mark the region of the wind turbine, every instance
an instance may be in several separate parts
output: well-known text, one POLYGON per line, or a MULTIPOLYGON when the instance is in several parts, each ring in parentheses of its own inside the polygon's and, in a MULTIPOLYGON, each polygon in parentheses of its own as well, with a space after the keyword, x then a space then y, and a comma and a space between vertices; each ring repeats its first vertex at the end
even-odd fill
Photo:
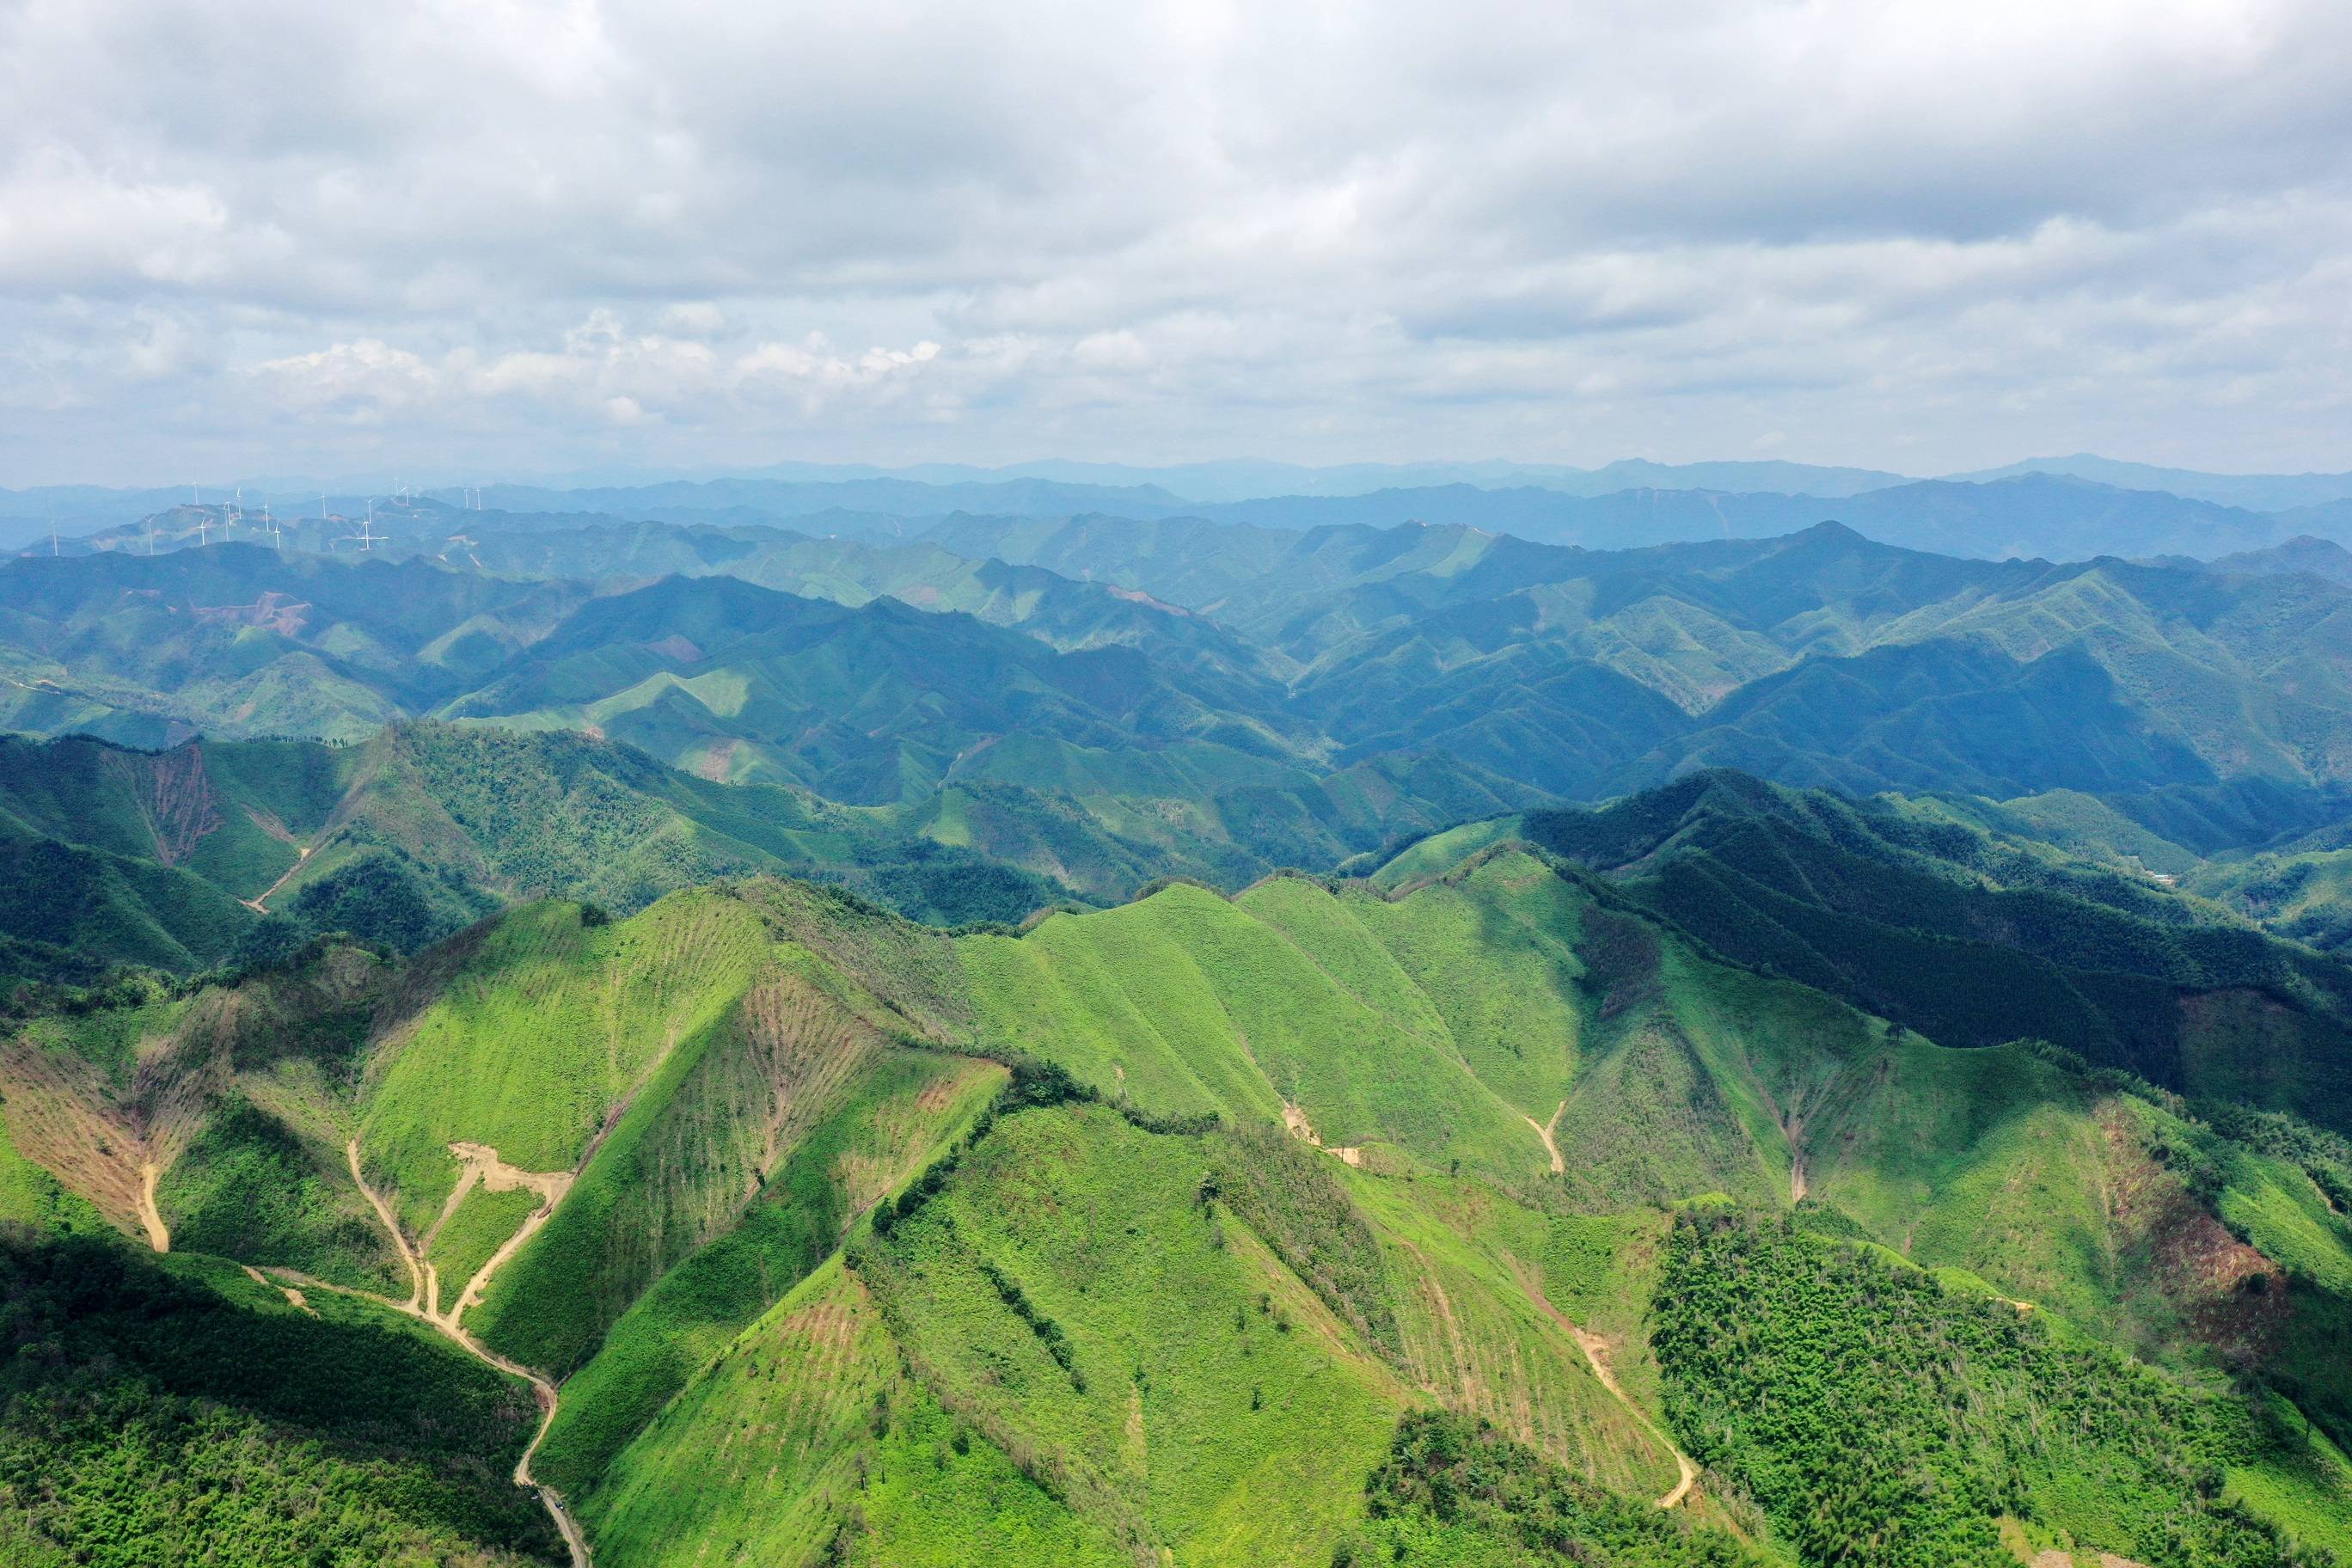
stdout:
POLYGON ((330 540, 331 552, 335 543, 356 541, 362 543, 363 552, 371 551, 373 541, 373 500, 371 497, 363 524, 362 534, 330 540))

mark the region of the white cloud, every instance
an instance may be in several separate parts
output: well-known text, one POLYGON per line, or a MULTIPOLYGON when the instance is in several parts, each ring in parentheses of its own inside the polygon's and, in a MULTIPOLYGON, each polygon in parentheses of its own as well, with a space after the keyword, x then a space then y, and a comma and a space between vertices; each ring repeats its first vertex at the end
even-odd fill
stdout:
POLYGON ((845 353, 818 333, 799 343, 762 342, 726 355, 698 341, 628 331, 616 313, 601 309, 558 334, 552 346, 484 357, 470 347, 457 347, 432 359, 372 338, 262 362, 246 373, 249 384, 278 408, 295 415, 365 409, 374 423, 404 421, 421 430, 476 424, 502 407, 559 426, 568 415, 591 414, 608 423, 729 421, 781 400, 811 415, 842 404, 892 402, 940 355, 940 344, 926 340, 903 348, 877 347, 845 353))
POLYGON ((0 482, 367 460, 541 468, 604 455, 618 426, 662 462, 1082 456, 1696 456, 1750 449, 1921 468, 1973 465, 2059 445, 2223 466, 2352 466, 2344 284, 2352 246, 2352 10, 2338 0, 1996 0, 1958 8, 1845 0, 1703 0, 1668 11, 1626 0, 1568 7, 1150 4, 745 8, 708 0, 450 0, 373 9, 233 0, 195 12, 143 0, 22 0, 0 13, 0 482))
POLYGON ((664 331, 677 336, 688 338, 709 338, 719 335, 727 325, 727 315, 718 304, 709 300, 682 300, 667 307, 660 312, 659 324, 664 331))

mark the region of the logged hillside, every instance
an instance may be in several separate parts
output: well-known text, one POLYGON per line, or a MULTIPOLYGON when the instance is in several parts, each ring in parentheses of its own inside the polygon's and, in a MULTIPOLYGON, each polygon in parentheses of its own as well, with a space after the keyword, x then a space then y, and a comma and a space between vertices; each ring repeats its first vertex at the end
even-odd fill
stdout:
MULTIPOLYGON (((20 1020, 0 1055, 0 1205, 31 1234, 100 1231, 242 1282, 296 1319, 323 1298, 539 1383, 553 1410, 525 1469, 558 1524, 604 1564, 687 1563, 2020 1563, 2041 1552, 2113 1552, 2155 1568, 2326 1560, 2352 1548, 2352 1152, 2315 1089, 2345 1062, 2318 955, 2207 920, 2161 887, 2085 883, 2087 866, 1897 805, 1864 808, 1718 777, 1620 809, 1422 845, 1381 879, 1269 879, 1232 898, 1179 881, 1120 907, 1047 917, 1019 935, 920 927, 838 890, 761 878, 671 893, 625 920, 561 901, 529 904, 404 962, 329 947, 233 984, 20 1020), (1995 1026, 2003 922, 2039 953, 2125 956, 2186 1010, 2258 992, 2302 1023, 2229 1033, 2228 1068, 2165 1090, 2055 1033, 2021 1044, 1995 1026), (1941 898, 1974 941, 1935 930, 1953 1037, 1885 1011, 1852 973, 1749 958, 1726 933, 1770 911, 1731 901, 1706 930, 1657 889, 1676 864, 1729 871, 1762 827, 1788 882, 1873 919, 1941 898), (2209 973, 2210 942, 2264 974, 2209 973)), ((52 1544, 80 1525, 53 1510, 28 1526, 52 1544)))

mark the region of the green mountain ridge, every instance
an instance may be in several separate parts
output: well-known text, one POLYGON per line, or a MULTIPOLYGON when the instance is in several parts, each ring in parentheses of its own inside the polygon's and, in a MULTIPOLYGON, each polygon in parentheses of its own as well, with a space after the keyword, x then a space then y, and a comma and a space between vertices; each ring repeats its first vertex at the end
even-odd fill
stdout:
POLYGON ((1486 816, 1542 799, 1441 761, 1376 758, 1318 781, 1217 791, 1213 781, 1161 779, 1157 786, 1201 794, 1181 816, 1126 808, 1066 757, 1034 787, 973 780, 890 806, 845 807, 785 784, 713 784, 627 746, 570 732, 427 724, 392 728, 356 746, 269 741, 189 742, 164 752, 142 752, 87 738, 0 742, 0 974, 92 984, 120 963, 183 973, 283 953, 312 931, 345 931, 404 952, 430 943, 513 900, 562 894, 628 914, 668 892, 721 877, 780 872, 839 881, 913 917, 943 924, 1019 921, 1043 907, 1115 901, 1171 872, 1236 886, 1287 862, 1333 863, 1459 817, 1486 816))
MULTIPOLYGON (((2037 909, 2036 949, 2254 943, 2315 1029, 2333 1027, 2327 960, 2221 923, 2192 901, 1963 821, 1711 776, 1597 814, 1528 819, 1527 832, 1618 873, 1607 879, 1507 837, 1454 860, 1423 848, 1402 886, 1277 876, 1228 898, 1181 881, 1117 908, 1051 916, 1018 935, 916 926, 837 890, 761 879, 672 893, 624 921, 533 903, 402 963, 346 951, 173 1000, 26 1019, 0 1056, 10 1151, 129 1236, 199 1237, 286 1289, 357 1291, 558 1382, 554 1417, 532 1466, 602 1562, 1358 1563, 2017 1563, 2044 1551, 2127 1553, 2148 1565, 2330 1561, 2352 1521, 2352 1232, 2331 1192, 2352 1193, 2352 1145, 2324 1125, 2335 1106, 2297 1097, 2313 1066, 2352 1059, 2336 1036, 2239 1030, 2232 1072, 2185 1100, 2044 1047, 1946 1041, 1850 1005, 1851 977, 1762 973, 1657 889, 1675 868, 1747 866, 1751 840, 1847 875, 1824 902, 1931 879, 1961 909, 2037 909), (1801 1445, 1904 1387, 1888 1484, 1801 1445), (1771 1377, 1783 1423, 1748 1423, 1754 1378, 1771 1377)), ((1999 944, 1979 939, 1948 956, 1963 999, 1999 987, 1999 944)), ((2164 981, 2209 996, 2239 978, 2200 973, 2164 981)))

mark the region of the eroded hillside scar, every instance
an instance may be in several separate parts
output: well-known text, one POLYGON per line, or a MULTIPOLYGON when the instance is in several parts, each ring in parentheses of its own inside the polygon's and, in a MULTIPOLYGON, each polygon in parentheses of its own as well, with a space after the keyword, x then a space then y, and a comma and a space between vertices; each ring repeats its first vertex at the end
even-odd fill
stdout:
MULTIPOLYGON (((501 1162, 495 1148, 467 1142, 451 1142, 450 1152, 465 1163, 466 1172, 435 1230, 446 1222, 464 1194, 478 1183, 490 1193, 530 1190, 540 1194, 542 1203, 467 1281, 440 1321, 456 1332, 465 1310, 479 1303, 493 1275, 544 1226, 574 1181, 573 1172, 530 1173, 501 1162)), ((437 1271, 432 1293, 437 1299, 437 1271)))
POLYGON ((1301 1107, 1286 1099, 1281 1104, 1285 1128, 1295 1137, 1336 1157, 1349 1166, 1360 1166, 1363 1160, 1362 1146, 1327 1145, 1301 1107))

